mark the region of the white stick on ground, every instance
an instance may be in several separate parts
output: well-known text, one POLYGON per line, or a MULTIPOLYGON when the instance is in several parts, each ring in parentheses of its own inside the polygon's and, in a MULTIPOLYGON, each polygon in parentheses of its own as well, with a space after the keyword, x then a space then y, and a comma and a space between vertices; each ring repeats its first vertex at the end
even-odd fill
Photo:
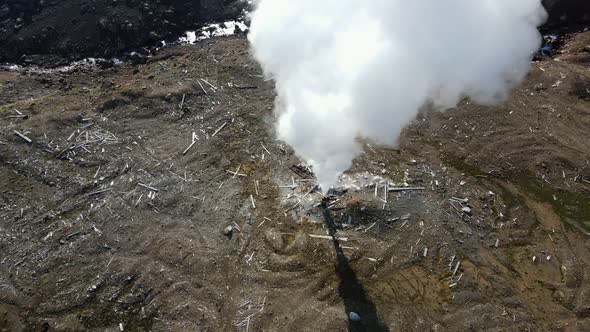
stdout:
POLYGON ((232 178, 234 178, 238 175, 239 171, 240 170, 242 165, 240 164, 236 171, 232 174, 234 174, 232 178))
POLYGON ((13 131, 15 135, 19 136, 21 139, 25 140, 28 144, 32 144, 33 141, 28 137, 21 133, 15 130, 13 131))
POLYGON ((376 222, 374 222, 374 223, 370 225, 367 229, 364 230, 365 233, 369 231, 371 229, 376 225, 376 222))
POLYGON ((271 155, 270 151, 264 146, 265 145, 261 143, 261 145, 266 152, 270 155, 271 155))
POLYGON ((216 87, 210 83, 206 80, 205 79, 201 79, 203 82, 210 86, 213 90, 217 90, 217 87, 216 87))
POLYGON ((182 100, 179 107, 182 112, 182 110, 185 100, 185 98, 186 94, 183 94, 182 99, 182 100))
POLYGON ((456 274, 460 266, 461 262, 462 261, 458 261, 457 265, 456 265, 454 270, 453 273, 452 277, 454 277, 456 274))
POLYGON ((112 188, 105 188, 107 189, 103 189, 92 192, 87 194, 87 196, 92 196, 97 195, 101 193, 107 192, 112 190, 112 188))
POLYGON ((195 136, 195 132, 193 132, 192 135, 192 143, 184 150, 182 154, 185 155, 186 155, 189 150, 193 147, 196 142, 195 136))
POLYGON ((211 137, 213 137, 221 131, 227 124, 227 122, 224 123, 213 133, 211 137))
POLYGON ((199 83, 201 82, 197 80, 197 82, 201 88, 202 90, 205 94, 206 95, 208 95, 207 91, 205 89, 201 83, 199 83))
POLYGON ((159 192, 160 190, 151 186, 141 183, 138 183, 138 185, 144 188, 155 192, 159 192))
MULTIPOLYGON (((333 242, 334 238, 334 237, 327 235, 320 235, 308 234, 309 237, 314 238, 332 240, 333 242)), ((344 237, 342 238, 336 237, 336 240, 344 242, 347 242, 348 240, 348 238, 344 237)))
POLYGON ((252 195, 250 195, 250 199, 252 204, 253 209, 256 209, 256 207, 254 199, 252 195))
POLYGON ((140 202, 144 194, 142 193, 137 200, 135 204, 136 207, 140 202))
POLYGON ((388 188, 388 192, 407 191, 417 191, 424 190, 427 188, 423 187, 396 187, 392 188, 388 188))
POLYGON ((232 175, 233 178, 234 176, 234 175, 243 177, 247 177, 247 175, 242 173, 237 173, 237 175, 235 171, 226 170, 226 172, 232 175))

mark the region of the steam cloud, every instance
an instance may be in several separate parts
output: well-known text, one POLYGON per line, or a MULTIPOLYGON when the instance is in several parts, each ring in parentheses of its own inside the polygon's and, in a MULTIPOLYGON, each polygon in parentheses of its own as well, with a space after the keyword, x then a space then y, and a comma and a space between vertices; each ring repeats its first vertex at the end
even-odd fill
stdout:
POLYGON ((455 106, 464 96, 482 104, 490 104, 502 101, 513 87, 521 82, 528 71, 532 54, 539 48, 541 39, 537 28, 547 17, 539 0, 259 0, 253 13, 249 38, 254 56, 261 64, 266 75, 276 80, 278 120, 276 126, 278 137, 292 146, 297 154, 311 164, 321 186, 325 191, 335 184, 339 175, 350 167, 352 160, 363 151, 359 139, 367 139, 382 144, 394 144, 404 126, 413 120, 420 108, 426 105, 444 109, 455 106))

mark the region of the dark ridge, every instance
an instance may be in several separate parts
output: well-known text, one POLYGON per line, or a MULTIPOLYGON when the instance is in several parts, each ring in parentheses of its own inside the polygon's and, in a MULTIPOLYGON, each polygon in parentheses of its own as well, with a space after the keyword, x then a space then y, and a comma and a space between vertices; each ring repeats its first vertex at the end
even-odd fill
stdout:
POLYGON ((236 0, 0 0, 0 62, 25 62, 26 58, 35 55, 54 55, 71 60, 86 57, 109 57, 127 50, 144 46, 153 45, 165 39, 182 34, 186 29, 193 29, 207 22, 221 21, 236 18, 242 14, 244 2, 236 0))
MULTIPOLYGON (((246 1, 236 0, 0 0, 0 62, 30 63, 38 55, 48 58, 52 57, 66 60, 75 60, 86 57, 109 57, 130 50, 152 45, 209 22, 222 21, 239 17, 247 6, 246 1)), ((567 29, 571 30, 590 25, 590 1, 576 0, 542 0, 549 13, 548 21, 542 30, 567 29)))
POLYGON ((590 1, 584 0, 543 0, 543 3, 548 12, 549 16, 546 23, 542 28, 545 29, 551 29, 562 28, 567 30, 572 29, 579 29, 579 27, 590 24, 590 1))

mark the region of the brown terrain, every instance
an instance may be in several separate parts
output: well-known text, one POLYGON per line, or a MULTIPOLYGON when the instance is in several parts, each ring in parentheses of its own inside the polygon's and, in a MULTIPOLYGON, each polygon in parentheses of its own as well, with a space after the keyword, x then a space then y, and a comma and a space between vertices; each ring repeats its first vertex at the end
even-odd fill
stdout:
POLYGON ((122 64, 106 69, 82 65, 72 68, 14 68, 0 72, 0 331, 426 331, 498 330, 521 331, 590 331, 590 31, 568 35, 557 54, 532 63, 530 75, 503 105, 489 107, 475 105, 466 100, 454 110, 423 112, 404 132, 396 148, 368 144, 347 174, 358 188, 336 188, 327 201, 314 189, 313 174, 293 166, 301 163, 289 148, 273 138, 274 82, 265 80, 250 55, 245 37, 222 38, 166 48, 141 66, 122 64), (350 311, 360 315, 360 322, 349 319, 350 311))

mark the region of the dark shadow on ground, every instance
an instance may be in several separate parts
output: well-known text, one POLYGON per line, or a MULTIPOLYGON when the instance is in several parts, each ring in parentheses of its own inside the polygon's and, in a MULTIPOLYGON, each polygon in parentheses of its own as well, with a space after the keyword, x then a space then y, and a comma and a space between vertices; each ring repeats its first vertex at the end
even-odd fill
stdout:
POLYGON ((324 219, 329 231, 329 235, 333 237, 333 241, 337 259, 336 266, 336 272, 340 280, 338 291, 343 300, 347 318, 351 312, 356 312, 361 318, 360 322, 355 322, 349 319, 349 331, 357 331, 386 332, 390 329, 379 319, 375 305, 369 298, 364 287, 359 281, 354 271, 351 267, 336 237, 337 228, 333 218, 328 209, 324 205, 323 210, 324 219))

